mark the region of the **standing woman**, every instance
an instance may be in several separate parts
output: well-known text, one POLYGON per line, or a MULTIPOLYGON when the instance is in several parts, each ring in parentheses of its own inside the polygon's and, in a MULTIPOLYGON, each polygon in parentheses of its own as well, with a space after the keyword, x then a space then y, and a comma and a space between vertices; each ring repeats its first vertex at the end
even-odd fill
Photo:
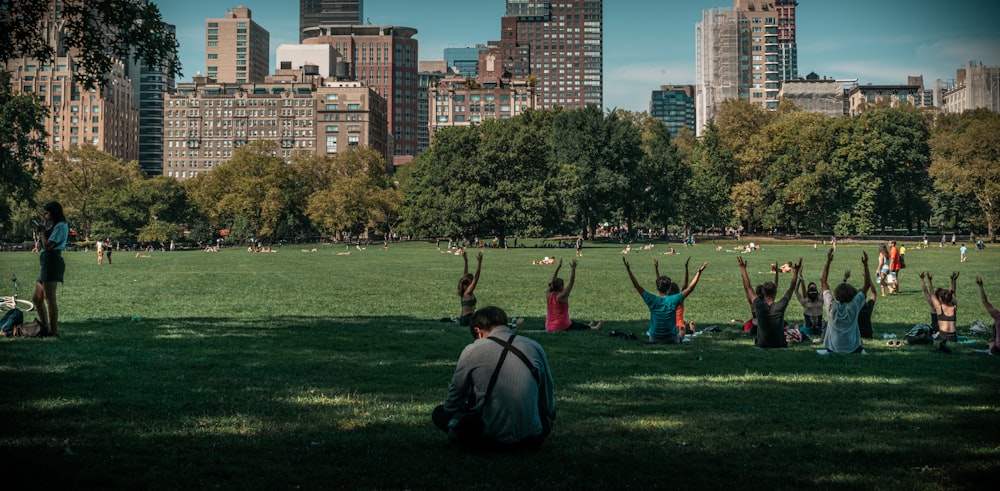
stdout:
POLYGON ((568 285, 557 275, 562 265, 561 258, 546 292, 547 308, 547 313, 545 325, 546 331, 583 330, 592 329, 599 329, 604 325, 602 320, 595 325, 593 321, 586 325, 570 319, 569 308, 568 300, 575 281, 575 274, 577 263, 575 259, 570 263, 571 273, 568 285))
POLYGON ((474 275, 469 273, 467 254, 463 249, 461 253, 464 263, 464 271, 458 283, 458 294, 460 298, 461 312, 460 310, 459 324, 463 326, 468 326, 471 318, 476 309, 477 299, 474 294, 475 289, 480 275, 483 256, 482 252, 477 253, 477 267, 474 275))
POLYGON ((58 327, 57 284, 64 281, 65 264, 61 254, 66 245, 69 230, 61 204, 51 200, 43 206, 45 221, 52 224, 50 228, 46 228, 45 224, 37 225, 37 231, 42 235, 42 249, 40 255, 40 273, 33 297, 38 313, 39 322, 48 329, 48 336, 58 336, 58 327))
POLYGON ((879 245, 878 268, 877 267, 878 274, 878 282, 880 286, 882 298, 886 296, 886 287, 888 283, 888 276, 890 272, 890 266, 889 253, 887 247, 883 244, 879 245))

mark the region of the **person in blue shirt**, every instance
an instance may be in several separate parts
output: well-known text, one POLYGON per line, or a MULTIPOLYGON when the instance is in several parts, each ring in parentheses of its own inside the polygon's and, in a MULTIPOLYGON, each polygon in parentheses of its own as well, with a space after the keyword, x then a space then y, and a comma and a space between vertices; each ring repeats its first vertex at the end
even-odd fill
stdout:
POLYGON ((37 231, 42 237, 40 257, 40 272, 33 297, 38 314, 38 320, 47 331, 49 336, 58 336, 58 311, 56 291, 58 283, 64 282, 65 263, 61 254, 65 247, 69 236, 69 230, 61 204, 55 201, 50 201, 43 206, 45 220, 50 226, 46 228, 46 224, 37 224, 37 231))
POLYGON ((697 269, 695 276, 684 289, 675 294, 669 294, 672 286, 677 286, 668 276, 659 276, 656 281, 658 294, 645 291, 636 279, 630 268, 629 262, 623 257, 623 262, 628 273, 633 286, 643 299, 650 311, 650 326, 647 332, 651 344, 677 344, 681 342, 676 323, 676 309, 694 289, 699 281, 701 273, 708 266, 707 262, 697 269))

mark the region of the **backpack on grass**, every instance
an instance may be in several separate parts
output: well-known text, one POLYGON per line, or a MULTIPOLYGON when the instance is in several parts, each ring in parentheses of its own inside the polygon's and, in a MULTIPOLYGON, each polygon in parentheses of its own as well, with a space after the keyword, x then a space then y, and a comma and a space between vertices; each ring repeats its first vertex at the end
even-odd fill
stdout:
POLYGON ((36 320, 36 321, 19 325, 15 327, 13 336, 18 337, 44 337, 49 335, 48 328, 36 320))
POLYGON ((15 328, 23 324, 24 320, 23 312, 16 308, 14 308, 4 313, 2 317, 0 317, 0 335, 7 337, 12 337, 14 335, 15 328))
POLYGON ((933 341, 931 334, 931 327, 926 324, 916 324, 906 335, 907 344, 931 344, 933 341))

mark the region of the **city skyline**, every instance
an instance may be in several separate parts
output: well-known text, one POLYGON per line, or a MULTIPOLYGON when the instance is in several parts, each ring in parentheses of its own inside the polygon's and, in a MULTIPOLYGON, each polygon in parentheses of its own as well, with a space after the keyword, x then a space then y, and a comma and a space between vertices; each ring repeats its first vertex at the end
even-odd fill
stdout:
MULTIPOLYGON (((949 3, 950 10, 942 12, 940 2, 895 0, 877 2, 846 0, 838 2, 800 1, 796 12, 800 77, 813 72, 824 78, 856 79, 862 84, 904 84, 908 75, 922 75, 929 89, 935 79, 950 80, 969 60, 993 66, 1000 65, 1000 34, 992 24, 1000 17, 1000 5, 964 0, 949 3)), ((604 4, 604 107, 647 111, 650 95, 662 85, 695 84, 695 25, 706 8, 732 7, 732 0, 678 0, 666 1, 622 0, 604 4)), ((473 46, 500 39, 500 20, 505 10, 505 0, 455 1, 367 0, 364 5, 365 18, 372 23, 416 28, 420 61, 442 60, 444 48, 473 46)), ((225 16, 226 10, 242 5, 251 9, 254 20, 270 32, 272 66, 277 45, 298 43, 299 7, 257 0, 199 0, 156 1, 165 21, 176 26, 183 74, 177 81, 187 81, 205 69, 205 19, 225 16)))

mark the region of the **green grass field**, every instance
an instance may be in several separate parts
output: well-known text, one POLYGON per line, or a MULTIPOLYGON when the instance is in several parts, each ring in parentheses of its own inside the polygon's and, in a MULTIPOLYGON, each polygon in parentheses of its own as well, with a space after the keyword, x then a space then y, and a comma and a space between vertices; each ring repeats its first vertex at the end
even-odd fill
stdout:
MULTIPOLYGON (((420 242, 376 246, 341 257, 344 246, 283 247, 278 254, 250 254, 236 247, 219 252, 154 252, 148 258, 115 252, 112 265, 97 265, 95 253, 67 253, 66 283, 60 286, 61 337, 0 341, 0 449, 8 481, 26 483, 22 489, 541 489, 994 489, 1000 466, 1000 358, 979 353, 988 338, 971 336, 950 355, 932 353, 929 345, 889 348, 881 337, 928 321, 930 311, 919 290, 918 269, 928 269, 943 287, 951 271, 960 271, 958 323, 963 337, 974 319, 991 320, 979 300, 973 277, 983 275, 991 299, 1000 306, 1000 247, 970 251, 968 263, 959 264, 957 247, 918 249, 908 244, 901 294, 879 300, 874 312, 875 338, 864 343, 868 355, 817 355, 818 344, 799 344, 785 350, 758 351, 732 320, 748 318, 734 253, 718 252, 711 241, 664 256, 667 244, 627 255, 642 285, 654 289, 652 258, 659 258, 661 272, 679 279, 688 256, 693 266, 709 261, 701 283, 686 303, 686 317, 701 328, 717 324, 721 333, 706 333, 681 346, 652 346, 607 336, 611 328, 644 333, 649 314, 626 276, 618 243, 587 245, 571 298, 571 315, 578 320, 605 319, 603 331, 548 334, 529 331, 543 328, 544 292, 554 267, 530 264, 546 255, 572 260, 571 249, 484 250, 483 274, 476 292, 480 306, 499 305, 512 315, 528 317, 522 334, 537 339, 546 349, 555 377, 558 421, 541 451, 525 455, 467 454, 451 446, 429 420, 431 409, 442 401, 458 354, 471 339, 466 329, 439 320, 459 313, 456 286, 462 259, 420 242)), ((763 250, 746 255, 753 283, 766 281, 769 264, 803 257, 806 280, 818 281, 826 252, 822 245, 765 242, 763 250)), ((0 252, 0 275, 15 274, 22 280, 21 297, 28 297, 38 268, 35 254, 0 252)), ((836 280, 849 268, 860 286, 862 246, 840 244, 830 277, 836 280)), ((787 318, 799 319, 802 310, 793 298, 787 318)), ((0 293, 11 294, 11 283, 4 281, 0 293)))

